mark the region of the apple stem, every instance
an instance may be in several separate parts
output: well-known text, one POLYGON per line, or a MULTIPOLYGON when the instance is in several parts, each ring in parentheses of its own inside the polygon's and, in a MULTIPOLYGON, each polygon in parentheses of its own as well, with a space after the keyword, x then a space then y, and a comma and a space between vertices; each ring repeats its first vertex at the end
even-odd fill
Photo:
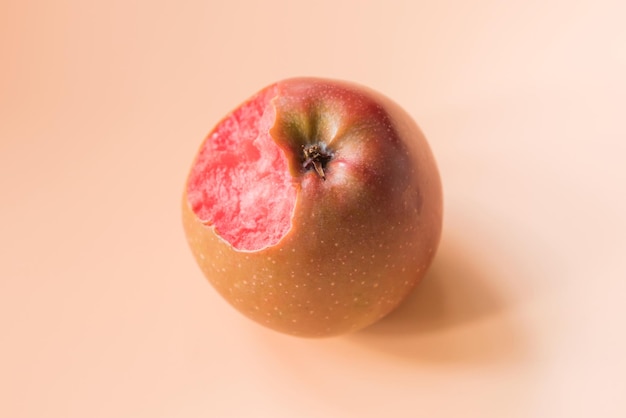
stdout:
POLYGON ((322 149, 321 145, 312 145, 306 146, 302 145, 304 158, 303 165, 306 170, 313 168, 322 180, 326 179, 324 168, 325 164, 331 159, 331 154, 322 149))
POLYGON ((319 176, 325 181, 325 174, 323 170, 323 168, 320 162, 316 161, 313 161, 313 164, 316 171, 319 176))

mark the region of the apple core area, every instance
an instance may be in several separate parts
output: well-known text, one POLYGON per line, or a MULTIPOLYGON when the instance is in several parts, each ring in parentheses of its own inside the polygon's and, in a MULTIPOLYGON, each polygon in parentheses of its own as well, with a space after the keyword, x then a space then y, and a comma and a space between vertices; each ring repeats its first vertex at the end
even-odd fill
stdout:
POLYGON ((191 208, 202 222, 215 228, 216 233, 238 250, 255 251, 274 245, 289 231, 296 200, 296 189, 289 170, 287 157, 271 136, 269 132, 275 121, 276 112, 271 102, 277 93, 277 87, 270 86, 255 95, 222 120, 207 137, 201 147, 191 170, 187 188, 187 198, 191 208))

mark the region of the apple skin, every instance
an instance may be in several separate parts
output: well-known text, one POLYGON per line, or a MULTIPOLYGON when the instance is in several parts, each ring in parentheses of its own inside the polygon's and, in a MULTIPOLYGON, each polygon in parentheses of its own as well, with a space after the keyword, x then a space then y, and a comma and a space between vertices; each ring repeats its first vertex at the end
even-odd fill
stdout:
POLYGON ((232 306, 251 319, 274 330, 301 337, 326 337, 356 331, 381 319, 401 303, 425 274, 436 252, 442 228, 442 191, 439 173, 432 152, 416 123, 401 107, 386 97, 365 87, 342 81, 312 78, 294 78, 275 83, 276 95, 273 102, 276 114, 270 134, 287 156, 297 195, 290 231, 276 244, 257 251, 238 251, 198 218, 190 206, 185 188, 182 208, 184 229, 192 252, 203 273, 214 287, 232 306), (324 144, 333 155, 324 168, 325 180, 314 170, 303 170, 302 146, 312 142, 324 144))

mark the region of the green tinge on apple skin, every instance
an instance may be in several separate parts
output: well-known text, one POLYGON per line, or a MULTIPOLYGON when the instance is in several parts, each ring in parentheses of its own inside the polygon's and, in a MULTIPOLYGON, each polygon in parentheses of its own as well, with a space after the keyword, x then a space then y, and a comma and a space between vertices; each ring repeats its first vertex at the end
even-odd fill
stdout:
POLYGON ((433 156, 419 128, 399 106, 375 92, 349 83, 317 79, 292 79, 277 83, 278 94, 272 103, 276 110, 276 120, 270 134, 287 155, 294 184, 298 191, 291 229, 276 245, 257 251, 239 252, 199 221, 184 197, 183 202, 184 226, 191 249, 203 273, 222 296, 240 312, 257 322, 278 331, 302 337, 325 337, 358 330, 380 319, 396 307, 423 277, 435 254, 441 232, 442 216, 442 196, 440 179, 433 156), (334 155, 327 165, 325 182, 315 172, 303 170, 300 152, 304 144, 324 143, 334 155))

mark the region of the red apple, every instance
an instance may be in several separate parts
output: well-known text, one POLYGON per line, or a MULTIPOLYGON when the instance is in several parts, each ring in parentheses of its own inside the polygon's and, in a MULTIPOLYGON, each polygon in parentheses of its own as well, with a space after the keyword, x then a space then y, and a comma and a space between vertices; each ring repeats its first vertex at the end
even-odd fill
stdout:
POLYGON ((246 316, 270 328, 297 336, 331 336, 360 329, 380 319, 398 306, 425 274, 436 251, 442 226, 442 194, 439 174, 431 151, 422 133, 409 115, 389 99, 367 88, 345 82, 311 78, 300 78, 281 81, 261 90, 219 122, 203 143, 191 169, 183 198, 183 222, 190 247, 205 276, 226 300, 246 316))

